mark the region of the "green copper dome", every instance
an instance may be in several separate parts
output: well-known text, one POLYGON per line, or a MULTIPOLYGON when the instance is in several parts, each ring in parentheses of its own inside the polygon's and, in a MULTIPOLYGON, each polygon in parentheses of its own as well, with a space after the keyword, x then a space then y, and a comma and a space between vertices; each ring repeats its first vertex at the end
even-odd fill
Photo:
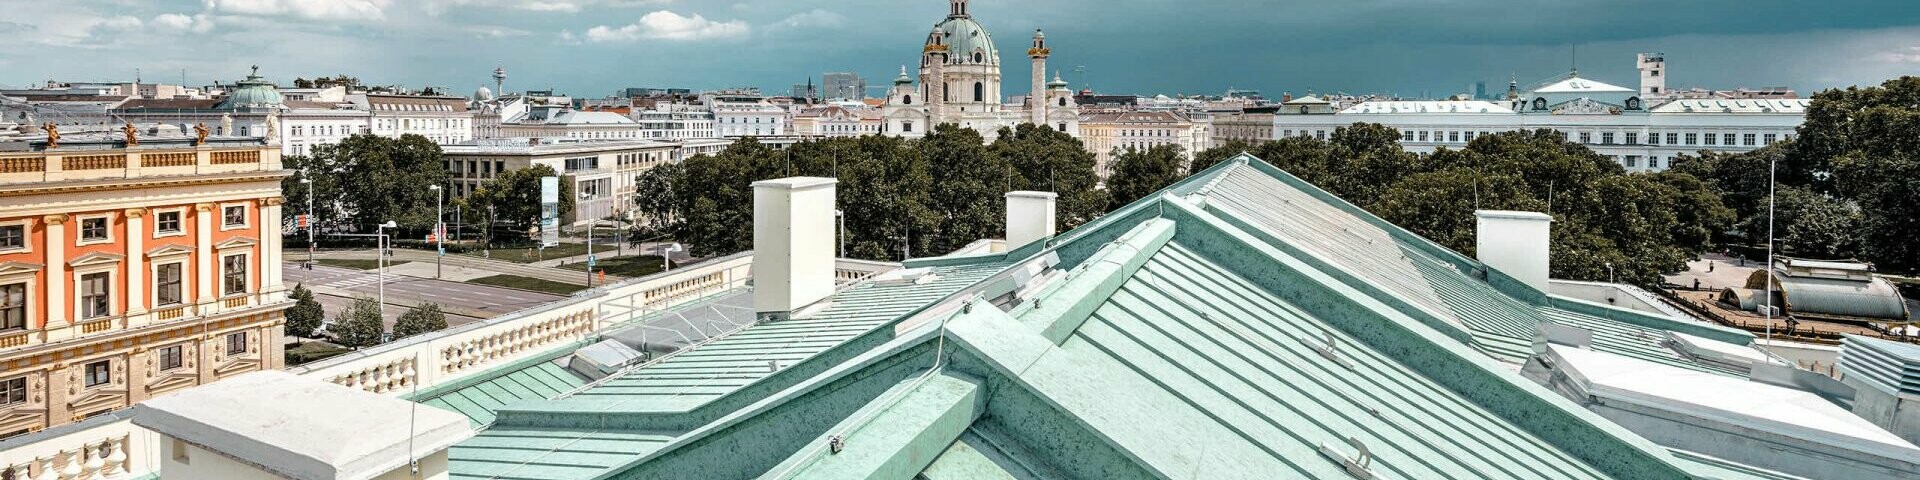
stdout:
POLYGON ((220 108, 242 108, 262 106, 275 106, 283 104, 283 97, 277 90, 274 84, 257 75, 258 66, 254 66, 252 73, 244 80, 238 82, 237 86, 224 102, 220 104, 220 108))
POLYGON ((944 34, 944 40, 949 49, 949 64, 975 64, 1000 65, 997 51, 989 33, 985 28, 971 18, 963 16, 954 16, 946 19, 938 27, 944 34))

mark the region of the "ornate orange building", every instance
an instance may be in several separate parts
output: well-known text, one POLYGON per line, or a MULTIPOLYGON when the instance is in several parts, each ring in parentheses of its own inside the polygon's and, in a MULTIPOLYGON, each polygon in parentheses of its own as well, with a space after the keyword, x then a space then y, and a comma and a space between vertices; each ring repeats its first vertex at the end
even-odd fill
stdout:
POLYGON ((246 372, 282 368, 282 310, 290 305, 280 280, 281 211, 280 182, 288 173, 281 168, 280 149, 255 138, 193 138, 174 132, 148 132, 156 138, 136 138, 142 131, 101 136, 11 143, 21 151, 0 151, 0 439, 127 407, 151 397, 246 372))

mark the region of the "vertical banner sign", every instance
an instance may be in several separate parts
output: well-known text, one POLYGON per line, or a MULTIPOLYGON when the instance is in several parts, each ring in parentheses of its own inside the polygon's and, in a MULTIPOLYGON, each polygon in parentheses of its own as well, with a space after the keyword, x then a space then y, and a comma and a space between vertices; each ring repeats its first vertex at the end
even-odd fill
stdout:
POLYGON ((540 178, 541 192, 541 213, 540 225, 542 246, 547 247, 557 246, 559 242, 559 231, 558 227, 559 211, 559 188, 558 177, 549 176, 540 178))

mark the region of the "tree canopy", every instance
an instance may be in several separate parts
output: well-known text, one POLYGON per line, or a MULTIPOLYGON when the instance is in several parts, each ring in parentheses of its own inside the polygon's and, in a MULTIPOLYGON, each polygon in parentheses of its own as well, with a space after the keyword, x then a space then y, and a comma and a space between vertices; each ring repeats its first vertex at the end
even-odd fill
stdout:
POLYGON ((416 305, 397 318, 393 330, 393 337, 397 339, 442 330, 448 327, 445 316, 439 304, 427 302, 416 305))
POLYGON ((359 231, 372 231, 374 226, 392 220, 405 229, 427 229, 434 224, 436 193, 427 187, 445 184, 448 177, 438 145, 424 137, 410 134, 395 138, 359 133, 334 144, 315 145, 311 156, 289 156, 284 161, 285 167, 296 172, 283 181, 282 192, 294 207, 286 209, 288 216, 302 213, 309 195, 313 195, 317 220, 321 226, 347 226, 359 231), (312 179, 311 187, 300 182, 304 179, 312 179))
POLYGON ((317 302, 311 290, 306 288, 301 283, 296 285, 289 296, 296 301, 294 305, 288 308, 285 313, 286 322, 284 327, 287 334, 302 337, 312 337, 315 331, 320 328, 324 321, 325 315, 323 306, 317 302))
POLYGON ((329 330, 334 336, 336 343, 356 349, 377 345, 383 341, 385 331, 384 322, 380 309, 380 304, 372 297, 358 297, 345 309, 339 312, 329 330))
POLYGON ((465 197, 466 207, 487 219, 488 224, 505 228, 517 233, 537 225, 541 212, 540 177, 559 176, 559 210, 563 217, 575 207, 572 178, 559 175, 552 167, 542 164, 536 164, 529 167, 501 173, 465 197))

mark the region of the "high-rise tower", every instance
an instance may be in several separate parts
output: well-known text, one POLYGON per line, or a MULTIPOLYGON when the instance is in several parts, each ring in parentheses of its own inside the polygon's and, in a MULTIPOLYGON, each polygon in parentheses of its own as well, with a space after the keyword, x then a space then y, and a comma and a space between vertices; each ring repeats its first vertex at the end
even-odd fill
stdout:
POLYGON ((1637 65, 1640 72, 1640 95, 1644 97, 1668 94, 1666 87, 1666 76, 1663 53, 1639 53, 1637 57, 1637 65))

